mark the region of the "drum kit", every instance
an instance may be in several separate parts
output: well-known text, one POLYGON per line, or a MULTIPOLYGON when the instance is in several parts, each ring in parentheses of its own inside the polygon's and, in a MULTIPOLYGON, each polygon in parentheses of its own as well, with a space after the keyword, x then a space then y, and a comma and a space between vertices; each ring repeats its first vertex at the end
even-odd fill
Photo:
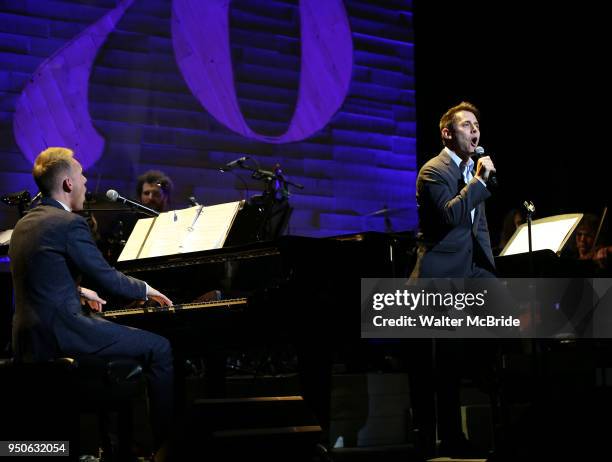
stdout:
POLYGON ((367 214, 364 216, 369 217, 383 217, 385 225, 385 231, 390 233, 394 231, 392 227, 391 217, 400 215, 406 213, 413 208, 407 207, 402 207, 390 208, 385 204, 383 208, 367 214))

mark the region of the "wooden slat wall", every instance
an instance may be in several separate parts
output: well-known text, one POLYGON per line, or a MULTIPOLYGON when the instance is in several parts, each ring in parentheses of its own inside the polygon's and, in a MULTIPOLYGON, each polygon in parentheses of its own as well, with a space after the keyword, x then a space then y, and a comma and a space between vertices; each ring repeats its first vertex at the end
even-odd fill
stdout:
MULTIPOLYGON (((133 197, 136 175, 150 168, 164 170, 175 182, 174 206, 183 207, 191 194, 206 204, 232 201, 245 195, 243 183, 232 174, 218 172, 219 166, 244 154, 257 159, 263 168, 271 169, 277 161, 292 180, 305 185, 304 191, 294 191, 291 200, 295 208, 290 230, 294 234, 321 236, 384 228, 383 219, 364 216, 385 206, 410 209, 391 218, 396 230, 411 229, 417 224, 414 194, 416 159, 416 128, 411 0, 384 1, 347 0, 345 4, 352 33, 354 53, 351 85, 344 104, 325 128, 304 141, 285 144, 271 144, 238 136, 210 116, 189 90, 174 60, 170 24, 171 2, 166 0, 135 0, 99 52, 90 77, 89 110, 95 127, 107 140, 103 157, 87 171, 89 188, 102 192, 111 187, 133 197)), ((266 135, 282 135, 291 120, 297 96, 300 68, 299 9, 297 0, 232 0, 230 14, 230 34, 237 93, 244 117, 253 130, 266 135)), ((0 5, 0 194, 35 187, 29 177, 30 164, 19 151, 13 136, 12 117, 17 99, 26 82, 43 60, 118 4, 114 0, 4 0, 0 5)), ((17 218, 14 210, 0 204, 0 229, 11 227, 17 218)), ((261 190, 261 184, 244 177, 251 195, 261 190)))

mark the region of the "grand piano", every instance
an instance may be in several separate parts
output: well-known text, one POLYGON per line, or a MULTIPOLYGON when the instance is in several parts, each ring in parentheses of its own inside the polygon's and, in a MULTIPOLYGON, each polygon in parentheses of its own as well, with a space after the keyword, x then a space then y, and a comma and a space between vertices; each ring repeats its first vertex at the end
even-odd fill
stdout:
MULTIPOLYGON (((124 273, 144 280, 164 293, 178 305, 205 300, 219 303, 188 310, 133 310, 133 316, 121 316, 121 322, 133 324, 158 324, 160 319, 165 319, 155 330, 163 329, 168 325, 165 321, 174 318, 179 319, 183 314, 191 318, 198 316, 229 317, 236 315, 249 320, 248 328, 253 331, 257 326, 281 335, 304 331, 305 326, 315 328, 319 336, 325 332, 333 332, 334 337, 359 337, 359 312, 355 308, 359 302, 360 277, 392 277, 406 274, 411 240, 409 236, 368 232, 358 234, 328 238, 315 238, 296 236, 284 236, 272 241, 258 242, 205 251, 120 262, 115 266, 124 273), (224 305, 223 300, 244 300, 232 306, 224 305)), ((215 327, 211 335, 220 334, 227 340, 229 332, 221 332, 215 327)))
MULTIPOLYGON (((248 348, 254 345, 290 344, 297 356, 302 394, 322 423, 328 421, 332 356, 337 349, 350 350, 347 345, 360 345, 360 277, 390 277, 406 275, 410 268, 414 241, 411 234, 366 233, 324 238, 284 236, 274 240, 226 247, 214 250, 120 262, 115 266, 124 273, 144 280, 170 297, 178 307, 170 310, 140 307, 115 311, 107 310, 106 316, 118 322, 156 332, 170 339, 176 356, 183 358, 202 357, 218 367, 206 368, 213 375, 211 388, 219 390, 218 376, 225 366, 219 359, 219 349, 248 348)), ((115 300, 106 306, 122 307, 122 301, 115 300)))

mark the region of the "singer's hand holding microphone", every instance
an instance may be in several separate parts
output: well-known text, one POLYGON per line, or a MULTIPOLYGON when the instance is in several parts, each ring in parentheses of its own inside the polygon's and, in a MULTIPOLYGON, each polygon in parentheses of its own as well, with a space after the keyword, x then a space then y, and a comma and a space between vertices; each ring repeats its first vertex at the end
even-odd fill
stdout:
POLYGON ((479 146, 475 149, 475 153, 477 158, 476 177, 494 186, 497 186, 496 169, 492 160, 489 156, 485 156, 485 149, 479 146))

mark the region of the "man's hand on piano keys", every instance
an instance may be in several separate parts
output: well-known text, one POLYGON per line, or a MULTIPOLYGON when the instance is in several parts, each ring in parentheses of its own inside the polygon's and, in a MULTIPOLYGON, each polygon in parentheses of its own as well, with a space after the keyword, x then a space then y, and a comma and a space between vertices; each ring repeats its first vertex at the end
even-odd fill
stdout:
POLYGON ((92 311, 97 312, 102 312, 102 305, 106 304, 106 300, 102 299, 95 291, 83 287, 79 287, 79 293, 81 300, 81 305, 87 305, 92 311))
POLYGON ((147 294, 146 294, 149 299, 152 299, 159 303, 162 306, 169 306, 173 305, 172 301, 162 293, 148 285, 147 286, 147 294))

